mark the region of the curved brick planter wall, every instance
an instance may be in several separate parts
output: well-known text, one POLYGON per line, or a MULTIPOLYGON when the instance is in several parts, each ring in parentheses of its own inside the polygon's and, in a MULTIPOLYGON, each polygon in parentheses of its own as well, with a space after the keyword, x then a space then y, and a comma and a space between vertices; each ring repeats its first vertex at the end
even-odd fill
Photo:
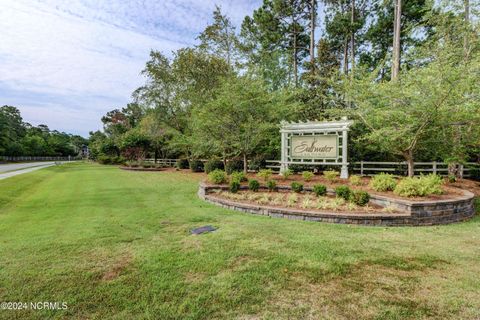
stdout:
MULTIPOLYGON (((210 185, 201 182, 198 192, 199 197, 211 203, 234 210, 273 217, 279 217, 298 220, 316 221, 333 223, 366 225, 379 226, 420 226, 446 224, 467 220, 475 214, 474 203, 474 194, 465 190, 463 195, 451 200, 427 201, 411 201, 395 199, 377 195, 371 195, 371 202, 385 207, 390 206, 402 211, 402 213, 390 214, 376 214, 323 212, 295 209, 281 208, 248 204, 233 201, 221 198, 209 193, 215 190, 228 190, 228 186, 210 185)), ((281 189, 286 190, 290 190, 290 186, 282 186, 281 189)), ((333 194, 333 190, 329 190, 329 194, 333 194)), ((312 191, 307 186, 306 191, 312 191)), ((247 189, 244 185, 240 189, 247 189)))

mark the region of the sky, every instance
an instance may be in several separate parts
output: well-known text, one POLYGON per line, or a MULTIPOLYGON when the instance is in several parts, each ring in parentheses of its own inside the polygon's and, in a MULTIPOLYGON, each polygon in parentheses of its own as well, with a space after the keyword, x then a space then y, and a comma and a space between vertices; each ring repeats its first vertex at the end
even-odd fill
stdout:
POLYGON ((131 99, 131 93, 145 82, 140 74, 152 48, 170 56, 176 49, 197 44, 195 39, 210 21, 216 4, 220 5, 224 13, 228 15, 234 24, 239 27, 244 17, 260 6, 261 0, 117 0, 0 0, 0 105, 13 105, 19 109, 25 122, 35 125, 46 124, 52 129, 88 137, 88 132, 101 129, 101 116, 112 109, 124 107, 131 99))

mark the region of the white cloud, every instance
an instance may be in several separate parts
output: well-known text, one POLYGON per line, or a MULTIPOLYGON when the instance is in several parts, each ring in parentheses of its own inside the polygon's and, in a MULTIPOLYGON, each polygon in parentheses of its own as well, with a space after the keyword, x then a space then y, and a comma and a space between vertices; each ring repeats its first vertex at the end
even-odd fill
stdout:
MULTIPOLYGON (((196 36, 207 24, 215 5, 215 1, 159 1, 155 0, 147 1, 49 0, 0 0, 0 29, 2 33, 0 41, 0 104, 10 104, 19 107, 26 121, 36 124, 45 123, 52 128, 86 135, 88 131, 101 128, 100 116, 115 107, 121 107, 129 101, 131 92, 144 82, 139 73, 143 68, 151 49, 160 50, 167 54, 181 47, 193 44, 196 36)), ((238 26, 245 15, 249 14, 257 4, 239 1, 223 1, 222 8, 238 26)))

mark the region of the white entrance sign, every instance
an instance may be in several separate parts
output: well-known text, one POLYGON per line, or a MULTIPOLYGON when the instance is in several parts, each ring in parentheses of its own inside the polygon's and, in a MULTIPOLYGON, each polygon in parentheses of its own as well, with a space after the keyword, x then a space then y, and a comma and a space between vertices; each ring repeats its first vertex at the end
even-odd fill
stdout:
POLYGON ((294 123, 282 122, 280 131, 282 139, 281 171, 288 169, 288 166, 292 164, 323 166, 341 166, 341 172, 340 177, 344 179, 348 179, 347 140, 347 136, 349 128, 353 122, 343 118, 339 121, 321 122, 316 121, 303 123, 304 122, 294 123))
POLYGON ((290 152, 291 150, 291 157, 295 158, 314 159, 336 159, 338 155, 337 153, 338 149, 338 139, 337 135, 324 135, 322 136, 318 135, 316 136, 291 136, 291 142, 292 146, 290 152))

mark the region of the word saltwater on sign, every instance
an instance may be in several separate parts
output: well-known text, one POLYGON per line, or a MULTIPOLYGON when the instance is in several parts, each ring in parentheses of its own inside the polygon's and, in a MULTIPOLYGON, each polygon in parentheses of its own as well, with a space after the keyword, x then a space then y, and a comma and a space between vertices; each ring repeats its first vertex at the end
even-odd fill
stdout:
POLYGON ((291 138, 291 157, 294 158, 322 159, 336 159, 338 156, 338 135, 326 135, 306 136, 302 136, 292 135, 291 138))

